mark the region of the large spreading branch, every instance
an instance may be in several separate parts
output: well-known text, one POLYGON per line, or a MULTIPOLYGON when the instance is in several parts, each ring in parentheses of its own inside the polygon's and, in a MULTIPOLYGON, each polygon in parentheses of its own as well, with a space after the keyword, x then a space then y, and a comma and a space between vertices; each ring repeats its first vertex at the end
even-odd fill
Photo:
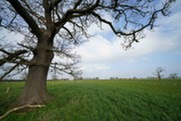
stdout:
POLYGON ((28 10, 26 11, 30 13, 30 15, 35 16, 33 17, 37 18, 38 22, 42 24, 46 24, 46 19, 34 10, 33 10, 29 4, 28 5, 27 1, 23 0, 20 1, 24 3, 24 9, 28 10))
POLYGON ((95 10, 97 6, 98 8, 100 1, 101 0, 96 0, 96 1, 93 5, 89 6, 88 6, 84 9, 77 9, 78 5, 80 5, 81 2, 79 0, 75 5, 73 9, 71 9, 67 10, 67 11, 63 17, 61 18, 63 19, 61 19, 57 22, 55 24, 57 27, 58 32, 59 30, 59 29, 65 25, 65 23, 74 17, 77 17, 77 15, 74 16, 74 14, 78 14, 78 17, 83 16, 88 13, 90 13, 90 12, 95 10))
POLYGON ((37 36, 37 37, 40 36, 41 32, 41 30, 38 26, 34 20, 29 14, 26 10, 20 3, 18 0, 7 0, 13 7, 17 12, 26 22, 32 30, 31 32, 37 36))
POLYGON ((4 79, 6 76, 10 74, 13 70, 17 68, 19 64, 17 64, 13 66, 0 77, 0 80, 4 79))
POLYGON ((3 57, 5 58, 0 59, 0 66, 1 66, 6 63, 8 62, 11 63, 22 63, 23 64, 24 62, 24 65, 27 61, 19 56, 28 52, 27 50, 18 50, 12 53, 9 52, 1 48, 0 47, 0 52, 2 52, 6 54, 8 56, 3 57), (18 62, 14 60, 18 59, 22 60, 22 62, 18 62))
MULTIPOLYGON (((142 24, 140 28, 133 30, 129 32, 125 32, 120 29, 117 30, 115 26, 114 26, 112 22, 107 20, 102 17, 101 16, 100 14, 92 11, 92 12, 89 13, 96 17, 99 21, 105 24, 109 25, 109 26, 114 33, 114 34, 119 36, 119 37, 123 36, 130 37, 131 35, 131 41, 129 41, 129 44, 125 47, 127 48, 131 47, 132 43, 134 42, 138 42, 137 36, 136 34, 144 30, 145 28, 150 27, 151 30, 154 26, 155 19, 156 19, 158 14, 161 13, 162 13, 162 15, 166 16, 166 12, 165 12, 168 8, 170 4, 169 3, 165 3, 163 7, 163 8, 154 11, 149 19, 149 20, 146 24, 142 24)), ((102 8, 106 8, 113 9, 118 12, 118 15, 117 16, 120 16, 122 14, 124 15, 126 24, 126 26, 129 21, 130 23, 130 21, 125 13, 126 11, 122 9, 120 10, 116 9, 116 7, 127 8, 126 10, 135 10, 144 17, 146 13, 139 9, 134 6, 126 5, 118 5, 116 4, 113 8, 105 6, 101 6, 102 8)), ((137 24, 139 23, 135 23, 133 24, 137 24)), ((115 18, 116 19, 118 17, 115 17, 115 18)))

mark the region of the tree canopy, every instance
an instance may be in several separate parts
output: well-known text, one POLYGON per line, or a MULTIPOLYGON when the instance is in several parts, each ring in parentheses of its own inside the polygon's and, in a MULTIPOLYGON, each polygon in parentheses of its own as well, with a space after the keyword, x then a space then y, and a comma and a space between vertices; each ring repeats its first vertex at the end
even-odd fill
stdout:
POLYGON ((11 48, 13 47, 10 45, 5 47, 5 43, 1 42, 0 47, 1 52, 5 58, 1 59, 1 65, 7 63, 11 63, 15 64, 4 73, 3 77, 13 70, 21 65, 30 65, 30 60, 26 58, 27 54, 31 54, 35 53, 36 49, 37 38, 41 37, 43 32, 47 32, 55 41, 52 50, 56 55, 63 56, 72 60, 70 63, 54 62, 51 64, 59 63, 59 70, 71 74, 75 74, 72 67, 78 62, 74 53, 71 53, 71 49, 76 45, 79 45, 90 37, 87 29, 93 24, 97 24, 99 28, 103 24, 107 24, 111 28, 115 35, 125 38, 125 42, 124 47, 127 48, 131 46, 133 42, 137 42, 142 36, 142 30, 148 27, 152 29, 154 26, 155 21, 161 13, 164 16, 168 15, 170 6, 175 0, 167 0, 162 2, 162 6, 155 6, 159 1, 151 0, 112 0, 108 1, 102 0, 73 0, 69 1, 63 0, 28 0, 30 1, 22 0, 17 1, 11 0, 2 0, 0 7, 0 25, 7 30, 20 33, 24 35, 24 40, 16 45, 13 45, 14 49, 8 49, 8 47, 11 48), (105 16, 111 16, 113 20, 110 20, 105 16))

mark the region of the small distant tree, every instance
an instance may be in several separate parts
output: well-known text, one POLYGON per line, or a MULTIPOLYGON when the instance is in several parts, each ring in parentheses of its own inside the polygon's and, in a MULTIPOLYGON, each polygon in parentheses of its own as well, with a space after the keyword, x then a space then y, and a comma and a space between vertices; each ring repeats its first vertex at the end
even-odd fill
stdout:
POLYGON ((153 73, 159 80, 160 82, 163 76, 164 76, 163 73, 165 70, 163 67, 160 67, 156 68, 156 69, 154 73, 153 73))
POLYGON ((57 71, 57 66, 56 68, 57 64, 56 62, 54 65, 52 77, 52 80, 58 80, 57 71))
POLYGON ((75 77, 74 80, 83 80, 83 77, 75 77))
POLYGON ((53 72, 52 76, 52 80, 58 80, 58 77, 55 72, 54 74, 53 72))
POLYGON ((178 78, 178 74, 176 73, 171 73, 169 76, 169 78, 174 79, 178 78))
POLYGON ((96 77, 93 79, 98 80, 99 80, 99 77, 96 77))
POLYGON ((134 80, 138 78, 137 77, 133 77, 134 80))

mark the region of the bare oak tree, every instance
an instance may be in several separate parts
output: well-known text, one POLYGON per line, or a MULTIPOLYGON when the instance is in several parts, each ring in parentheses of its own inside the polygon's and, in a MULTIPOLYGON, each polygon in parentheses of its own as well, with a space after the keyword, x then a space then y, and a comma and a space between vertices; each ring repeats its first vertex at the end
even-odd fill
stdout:
POLYGON ((174 79, 178 78, 178 74, 176 73, 171 73, 169 76, 169 78, 174 79))
POLYGON ((76 66, 73 66, 78 62, 76 56, 71 50, 77 45, 79 45, 85 41, 87 41, 90 36, 87 30, 92 24, 95 24, 101 28, 103 24, 107 24, 116 36, 125 38, 124 45, 125 48, 129 48, 133 43, 138 41, 143 36, 142 31, 147 28, 152 29, 155 25, 155 21, 160 15, 167 16, 169 13, 169 8, 176 0, 166 0, 159 3, 161 1, 153 0, 82 0, 0 0, 0 22, 1 28, 24 35, 24 40, 17 43, 7 43, 1 39, 0 50, 1 54, 0 65, 6 71, 2 77, 9 75, 14 70, 22 70, 28 67, 29 70, 26 82, 22 93, 15 103, 16 105, 33 104, 43 104, 51 99, 47 91, 46 84, 47 77, 49 70, 56 64, 56 68, 60 71, 74 76, 78 74, 76 66), (53 59, 54 57, 59 55, 60 59, 53 59), (111 16, 112 20, 109 19, 105 16, 111 16))
POLYGON ((165 69, 161 67, 157 67, 159 68, 156 68, 155 72, 153 73, 159 80, 160 82, 163 76, 164 76, 163 73, 165 70, 165 69))

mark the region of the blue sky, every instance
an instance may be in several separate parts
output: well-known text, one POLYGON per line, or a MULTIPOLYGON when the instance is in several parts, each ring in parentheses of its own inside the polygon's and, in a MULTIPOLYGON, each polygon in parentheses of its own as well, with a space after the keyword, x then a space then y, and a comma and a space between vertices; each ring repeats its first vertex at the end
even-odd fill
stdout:
MULTIPOLYGON (((157 22, 158 27, 151 31, 144 31, 146 37, 142 39, 139 43, 134 43, 132 47, 128 51, 123 50, 121 44, 123 40, 114 36, 108 26, 103 25, 104 31, 101 30, 95 26, 90 27, 89 32, 95 36, 90 39, 90 41, 86 43, 77 49, 79 54, 82 56, 82 61, 80 65, 83 72, 83 77, 98 77, 102 78, 117 77, 129 78, 130 77, 152 77, 154 72, 157 67, 163 67, 165 70, 164 74, 166 78, 171 73, 176 73, 181 77, 181 22, 180 24, 181 16, 181 1, 177 1, 174 5, 171 10, 172 12, 169 17, 160 18, 157 22)), ((108 15, 109 20, 110 19, 108 15)))

